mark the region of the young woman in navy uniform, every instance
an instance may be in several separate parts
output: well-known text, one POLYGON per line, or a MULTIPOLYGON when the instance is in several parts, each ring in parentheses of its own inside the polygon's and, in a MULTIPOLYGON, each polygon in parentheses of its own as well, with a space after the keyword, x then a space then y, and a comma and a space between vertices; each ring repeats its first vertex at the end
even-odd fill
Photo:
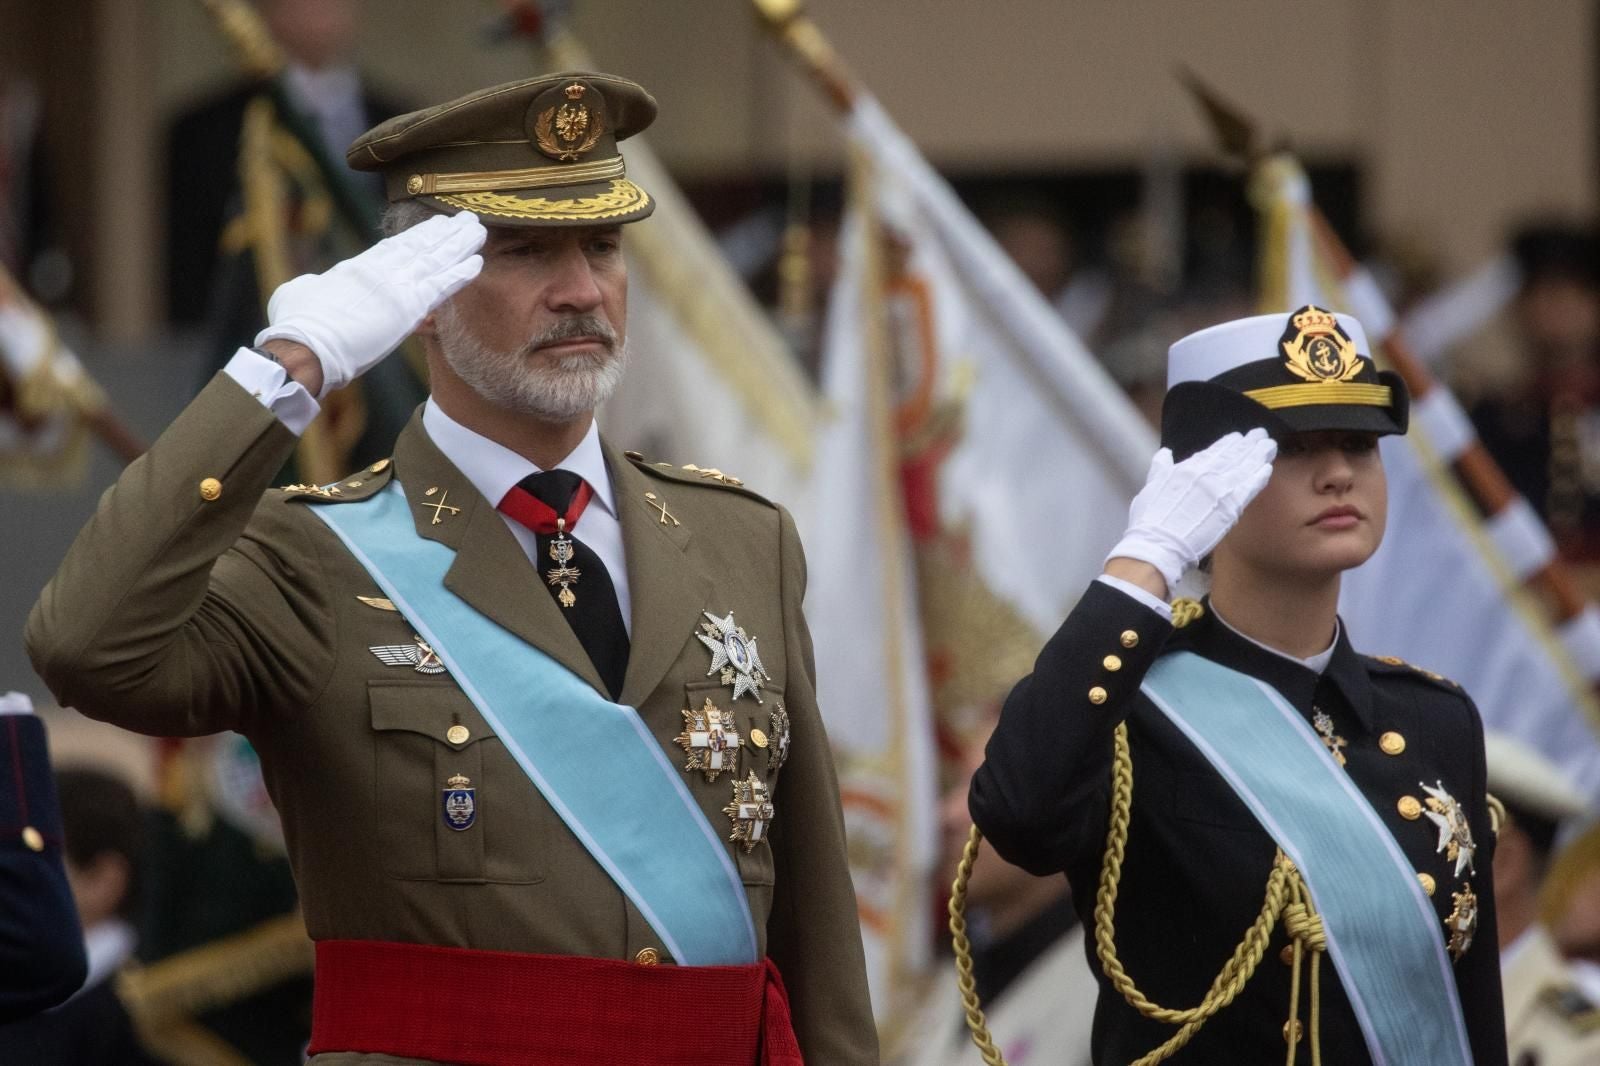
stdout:
POLYGON ((1089 934, 1088 953, 1101 981, 1093 1035, 1094 1063, 1293 1063, 1505 1066, 1506 1056, 1491 870, 1493 845, 1479 714, 1454 683, 1396 660, 1358 655, 1336 613, 1341 575, 1375 553, 1385 532, 1386 486, 1377 438, 1406 431, 1409 399, 1397 375, 1376 371, 1358 321, 1308 307, 1220 324, 1172 346, 1160 450, 1130 511, 1130 526, 1097 578, 1008 698, 969 797, 974 824, 1004 858, 1039 874, 1064 871, 1089 934), (1203 562, 1212 582, 1208 598, 1166 604, 1180 577, 1203 562))

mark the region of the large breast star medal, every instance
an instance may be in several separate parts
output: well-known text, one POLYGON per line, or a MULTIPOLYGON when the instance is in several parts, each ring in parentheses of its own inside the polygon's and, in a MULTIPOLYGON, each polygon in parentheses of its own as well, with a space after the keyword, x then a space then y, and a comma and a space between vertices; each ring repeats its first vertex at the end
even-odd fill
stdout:
POLYGON ((684 769, 689 772, 702 771, 707 782, 714 782, 723 771, 735 772, 740 736, 736 729, 732 714, 719 710, 708 697, 700 710, 686 709, 681 712, 685 722, 685 730, 675 738, 675 742, 686 751, 687 757, 684 769))
POLYGON ((1475 847, 1466 815, 1458 801, 1443 789, 1442 782, 1437 782, 1433 788, 1419 783, 1428 796, 1424 815, 1440 829, 1436 853, 1443 852, 1448 859, 1455 862, 1454 876, 1459 877, 1464 869, 1473 873, 1473 858, 1475 847))
POLYGON ((734 701, 747 692, 752 694, 758 703, 762 703, 760 688, 770 680, 761 662, 757 649, 756 639, 748 636, 744 630, 736 625, 731 611, 725 618, 719 618, 708 611, 702 614, 710 621, 701 623, 702 632, 695 635, 711 652, 712 662, 707 677, 721 670, 721 684, 732 685, 734 701))
POLYGON ((733 801, 723 809, 732 823, 731 841, 740 844, 747 855, 767 837, 775 812, 766 784, 751 771, 746 778, 733 781, 733 801))

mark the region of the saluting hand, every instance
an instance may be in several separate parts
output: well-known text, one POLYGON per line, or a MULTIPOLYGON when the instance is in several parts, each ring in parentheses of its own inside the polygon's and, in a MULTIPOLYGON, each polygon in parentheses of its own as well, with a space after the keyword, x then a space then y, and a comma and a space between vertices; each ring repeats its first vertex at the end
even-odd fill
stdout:
POLYGON ((479 252, 488 234, 474 213, 464 212, 432 218, 387 239, 319 275, 301 275, 277 288, 267 306, 269 325, 255 337, 258 346, 277 339, 304 345, 320 363, 322 383, 314 390, 319 398, 357 378, 397 347, 432 310, 476 277, 484 264, 479 252))
POLYGON ((1259 427, 1244 434, 1233 432, 1177 464, 1168 448, 1161 448, 1152 460, 1146 484, 1131 503, 1128 528, 1107 559, 1134 559, 1156 568, 1170 590, 1186 572, 1212 551, 1270 479, 1277 444, 1259 427))

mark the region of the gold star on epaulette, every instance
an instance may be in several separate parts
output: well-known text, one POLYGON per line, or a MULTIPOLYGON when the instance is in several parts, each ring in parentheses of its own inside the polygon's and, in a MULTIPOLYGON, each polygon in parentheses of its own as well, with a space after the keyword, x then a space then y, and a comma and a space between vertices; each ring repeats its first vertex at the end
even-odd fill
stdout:
POLYGON ((702 478, 716 481, 737 487, 744 485, 742 480, 714 468, 701 468, 692 463, 682 465, 680 469, 690 473, 696 473, 702 478))
POLYGON ((1404 660, 1398 657, 1384 655, 1386 656, 1370 656, 1375 661, 1389 666, 1404 667, 1434 682, 1459 688, 1460 686, 1454 681, 1440 674, 1404 660))
POLYGON ((283 486, 282 491, 288 494, 300 494, 322 499, 332 499, 340 497, 344 494, 338 485, 323 486, 299 483, 283 486))

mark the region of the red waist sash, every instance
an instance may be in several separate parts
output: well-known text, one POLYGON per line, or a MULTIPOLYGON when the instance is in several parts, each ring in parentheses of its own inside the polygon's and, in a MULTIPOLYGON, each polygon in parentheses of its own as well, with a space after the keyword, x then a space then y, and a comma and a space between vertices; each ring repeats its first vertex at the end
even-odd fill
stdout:
POLYGON ((771 959, 747 966, 650 966, 593 958, 497 952, 391 942, 317 941, 311 1052, 365 1052, 478 1066, 803 1066, 781 977, 771 959))

